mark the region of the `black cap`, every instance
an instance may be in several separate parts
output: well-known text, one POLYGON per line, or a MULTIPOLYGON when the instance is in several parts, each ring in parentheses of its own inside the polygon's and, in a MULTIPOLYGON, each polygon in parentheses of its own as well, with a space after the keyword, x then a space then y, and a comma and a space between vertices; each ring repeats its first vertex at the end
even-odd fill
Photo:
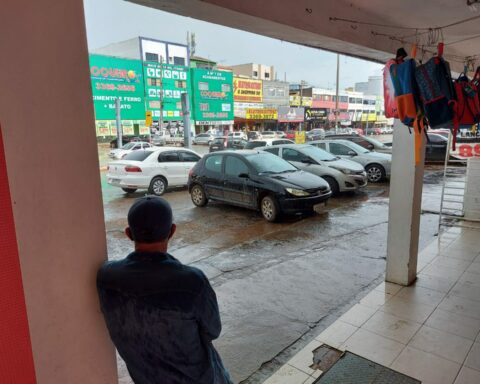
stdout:
POLYGON ((173 217, 171 206, 166 200, 160 197, 152 196, 148 196, 137 199, 131 207, 128 213, 128 223, 134 241, 142 243, 151 243, 161 241, 166 239, 170 233, 172 225, 173 217))

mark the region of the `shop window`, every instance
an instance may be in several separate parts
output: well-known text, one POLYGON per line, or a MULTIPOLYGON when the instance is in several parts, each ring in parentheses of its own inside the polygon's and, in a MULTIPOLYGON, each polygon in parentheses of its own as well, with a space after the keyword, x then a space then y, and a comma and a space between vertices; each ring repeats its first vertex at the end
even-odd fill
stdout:
POLYGON ((178 65, 186 66, 185 65, 185 58, 181 57, 178 57, 174 56, 173 59, 173 64, 178 65))
POLYGON ((152 61, 159 62, 159 55, 154 53, 147 52, 146 51, 145 56, 146 61, 152 61))
POLYGON ((209 84, 205 82, 199 82, 198 85, 198 89, 201 91, 208 91, 209 89, 209 84))
POLYGON ((258 71, 253 71, 253 77, 258 77, 258 71))
POLYGON ((265 77, 266 79, 270 78, 270 74, 269 73, 265 73, 265 77))

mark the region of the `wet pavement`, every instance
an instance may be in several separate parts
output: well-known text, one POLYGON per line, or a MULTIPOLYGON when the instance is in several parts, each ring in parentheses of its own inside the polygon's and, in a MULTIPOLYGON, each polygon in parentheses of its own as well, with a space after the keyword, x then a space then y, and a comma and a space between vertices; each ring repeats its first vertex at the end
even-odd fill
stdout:
MULTIPOLYGON (((199 267, 207 274, 217 294, 223 322, 223 334, 215 343, 235 382, 259 383, 302 347, 312 332, 316 334, 331 323, 357 298, 365 294, 383 279, 385 268, 388 210, 388 183, 369 186, 362 192, 330 199, 328 206, 311 216, 301 218, 292 217, 280 223, 268 223, 256 212, 212 202, 203 208, 194 207, 185 188, 165 193, 164 197, 172 204, 178 228, 169 252, 185 263, 199 267)), ((102 179, 109 258, 114 259, 122 258, 132 250, 132 244, 123 234, 128 209, 136 197, 142 196, 145 192, 126 195, 120 189, 107 185, 102 171, 102 179)), ((426 211, 421 218, 420 248, 426 246, 437 233, 438 216, 432 213, 438 210, 440 200, 442 167, 428 167, 425 177, 424 194, 424 207, 426 211)), ((125 376, 120 383, 130 383, 125 376)), ((124 367, 121 367, 121 376, 126 375, 124 367)))

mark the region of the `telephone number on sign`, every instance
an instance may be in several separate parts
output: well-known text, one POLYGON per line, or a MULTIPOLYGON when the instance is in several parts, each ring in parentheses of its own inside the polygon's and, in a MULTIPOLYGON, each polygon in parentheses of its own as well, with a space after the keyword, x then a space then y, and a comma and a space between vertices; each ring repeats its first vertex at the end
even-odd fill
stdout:
POLYGON ((107 90, 116 91, 114 90, 120 91, 135 92, 135 86, 131 85, 117 85, 113 84, 97 83, 96 85, 96 89, 99 90, 107 90))

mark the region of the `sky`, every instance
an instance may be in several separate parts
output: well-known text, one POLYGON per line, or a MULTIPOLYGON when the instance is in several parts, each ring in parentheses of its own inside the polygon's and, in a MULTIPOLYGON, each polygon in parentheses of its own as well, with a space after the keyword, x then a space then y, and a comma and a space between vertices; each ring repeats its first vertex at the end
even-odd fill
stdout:
MULTIPOLYGON (((84 0, 87 35, 89 49, 95 49, 116 42, 139 36, 185 44, 187 32, 195 33, 196 41, 196 55, 208 58, 222 65, 231 65, 247 63, 256 63, 274 66, 278 79, 298 83, 303 80, 314 86, 325 88, 335 88, 336 74, 336 54, 316 49, 301 46, 231 28, 226 27, 141 6, 122 0, 84 0)), ((354 86, 355 82, 367 81, 369 76, 381 75, 382 65, 341 55, 340 61, 340 89, 354 86)))

